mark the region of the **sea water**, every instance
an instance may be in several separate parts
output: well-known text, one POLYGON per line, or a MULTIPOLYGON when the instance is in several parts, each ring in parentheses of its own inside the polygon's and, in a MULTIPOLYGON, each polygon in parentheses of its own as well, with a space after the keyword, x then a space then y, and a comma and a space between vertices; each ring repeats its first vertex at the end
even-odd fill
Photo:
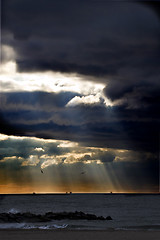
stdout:
POLYGON ((160 230, 160 194, 27 194, 22 195, 0 195, 0 213, 10 213, 15 214, 19 212, 24 213, 28 212, 36 214, 44 214, 48 212, 52 212, 56 213, 61 212, 70 212, 81 211, 85 213, 94 214, 97 216, 105 216, 103 217, 111 216, 113 220, 71 220, 67 219, 59 220, 54 220, 50 222, 37 222, 32 223, 22 222, 11 223, 7 222, 0 223, 0 228, 22 228, 27 229, 31 228, 48 229, 66 228, 71 229, 105 230, 109 229, 116 230, 120 229, 127 230, 160 230))

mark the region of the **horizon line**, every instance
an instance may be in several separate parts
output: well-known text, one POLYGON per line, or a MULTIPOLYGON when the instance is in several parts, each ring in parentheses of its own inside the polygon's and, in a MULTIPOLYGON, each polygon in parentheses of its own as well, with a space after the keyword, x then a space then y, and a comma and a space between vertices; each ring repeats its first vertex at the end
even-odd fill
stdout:
POLYGON ((65 195, 80 194, 104 194, 108 195, 121 194, 160 194, 160 192, 24 192, 20 193, 0 193, 0 195, 50 195, 48 194, 53 195, 57 195, 57 194, 61 195, 65 195))

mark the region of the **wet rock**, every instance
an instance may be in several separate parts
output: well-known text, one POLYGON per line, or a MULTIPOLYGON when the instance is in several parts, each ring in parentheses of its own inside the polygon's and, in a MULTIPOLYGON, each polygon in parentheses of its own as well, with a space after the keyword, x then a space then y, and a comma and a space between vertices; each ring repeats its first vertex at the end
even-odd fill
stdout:
POLYGON ((78 220, 111 220, 113 219, 109 216, 105 218, 102 216, 97 216, 93 214, 90 214, 82 212, 74 211, 76 212, 63 212, 57 213, 49 212, 43 215, 39 214, 34 214, 29 212, 23 213, 14 213, 16 214, 10 213, 0 213, 0 222, 5 222, 9 223, 18 222, 45 222, 55 220, 61 220, 65 219, 78 220))
POLYGON ((110 217, 112 216, 108 216, 107 215, 106 220, 114 220, 110 217))

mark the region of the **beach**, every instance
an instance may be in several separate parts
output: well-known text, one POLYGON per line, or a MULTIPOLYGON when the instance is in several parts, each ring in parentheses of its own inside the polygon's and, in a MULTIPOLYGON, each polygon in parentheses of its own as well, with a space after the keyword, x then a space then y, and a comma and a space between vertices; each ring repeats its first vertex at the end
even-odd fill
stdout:
POLYGON ((20 239, 27 240, 46 240, 44 239, 51 240, 92 240, 102 240, 106 239, 113 240, 143 240, 159 240, 160 238, 160 231, 108 231, 99 231, 89 230, 91 231, 85 230, 35 230, 37 229, 31 230, 19 230, 15 229, 13 230, 9 229, 7 230, 0 230, 0 239, 3 240, 22 240, 20 239))

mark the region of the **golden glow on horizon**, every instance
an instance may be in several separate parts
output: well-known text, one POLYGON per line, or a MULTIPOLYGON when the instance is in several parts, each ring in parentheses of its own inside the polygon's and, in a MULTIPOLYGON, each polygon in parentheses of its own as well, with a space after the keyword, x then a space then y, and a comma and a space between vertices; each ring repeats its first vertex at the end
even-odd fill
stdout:
POLYGON ((108 194, 112 192, 113 194, 116 193, 155 193, 155 194, 160 192, 158 190, 148 191, 148 189, 140 190, 136 189, 138 190, 129 189, 125 190, 123 189, 115 190, 111 188, 104 190, 106 189, 101 190, 90 188, 90 185, 86 186, 80 186, 77 188, 73 188, 71 191, 71 188, 66 189, 68 188, 60 187, 54 188, 54 191, 50 188, 49 187, 44 190, 39 187, 27 186, 20 187, 20 186, 13 184, 10 184, 6 185, 0 185, 0 194, 31 194, 35 193, 40 194, 63 194, 71 192, 74 193, 108 193, 108 194))

